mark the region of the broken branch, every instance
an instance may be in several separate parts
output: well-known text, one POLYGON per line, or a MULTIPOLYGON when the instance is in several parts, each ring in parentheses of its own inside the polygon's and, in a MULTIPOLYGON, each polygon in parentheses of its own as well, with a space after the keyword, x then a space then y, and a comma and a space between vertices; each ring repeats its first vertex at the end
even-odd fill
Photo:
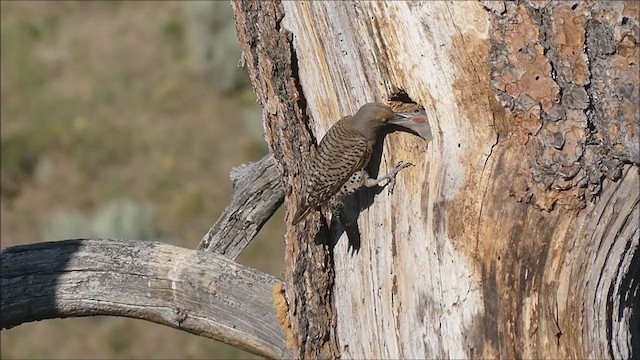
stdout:
POLYGON ((158 242, 102 239, 58 241, 0 249, 0 284, 3 294, 0 305, 0 326, 4 329, 13 327, 25 322, 56 318, 102 315, 123 316, 151 321, 224 342, 255 354, 272 358, 291 358, 285 344, 285 337, 276 320, 276 314, 272 300, 273 287, 281 281, 265 273, 240 265, 221 255, 190 250, 158 242))
POLYGON ((245 247, 251 242, 266 222, 282 204, 284 199, 284 189, 273 155, 269 154, 257 162, 233 168, 230 174, 233 184, 233 194, 230 203, 218 220, 210 229, 199 244, 198 250, 209 251, 224 255, 233 260, 237 258, 245 247))

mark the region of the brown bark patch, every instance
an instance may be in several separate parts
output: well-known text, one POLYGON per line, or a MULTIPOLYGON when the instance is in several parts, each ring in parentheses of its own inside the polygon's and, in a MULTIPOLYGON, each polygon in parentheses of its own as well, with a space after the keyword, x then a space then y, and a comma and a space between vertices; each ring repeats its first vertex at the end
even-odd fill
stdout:
POLYGON ((521 5, 506 14, 512 21, 501 23, 492 34, 493 40, 492 58, 490 62, 493 72, 493 86, 497 89, 504 92, 514 99, 523 98, 529 98, 540 104, 544 110, 548 109, 558 100, 559 90, 558 86, 551 76, 551 65, 544 55, 544 48, 539 40, 540 34, 540 29, 531 17, 525 5, 521 5))
POLYGON ((580 86, 587 85, 590 81, 590 73, 587 62, 587 57, 583 50, 586 37, 586 26, 588 18, 588 13, 586 7, 570 3, 562 3, 552 11, 549 18, 551 25, 550 33, 552 42, 557 50, 556 67, 556 71, 568 81, 580 86))
POLYGON ((519 173, 526 179, 517 179, 510 187, 510 193, 518 199, 548 211, 559 205, 569 209, 583 209, 588 200, 596 201, 605 177, 615 180, 620 177, 622 166, 625 162, 640 163, 640 146, 637 137, 640 132, 638 61, 638 19, 623 15, 631 11, 621 3, 610 5, 574 1, 564 2, 507 4, 504 13, 492 14, 492 48, 488 63, 491 69, 493 87, 501 104, 506 110, 507 124, 497 123, 498 134, 517 135, 526 146, 527 169, 519 173))

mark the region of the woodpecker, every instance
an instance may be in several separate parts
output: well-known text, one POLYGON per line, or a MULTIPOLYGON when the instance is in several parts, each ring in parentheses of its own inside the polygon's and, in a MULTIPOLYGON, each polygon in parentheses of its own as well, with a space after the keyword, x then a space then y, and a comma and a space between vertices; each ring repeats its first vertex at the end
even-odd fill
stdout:
POLYGON ((385 182, 393 187, 397 173, 413 164, 400 162, 387 174, 377 179, 371 178, 365 170, 371 156, 379 130, 390 125, 395 125, 416 131, 414 125, 426 123, 426 114, 423 110, 407 113, 395 113, 387 106, 381 103, 374 102, 363 105, 353 116, 344 117, 331 127, 321 141, 317 151, 311 160, 303 179, 302 195, 293 222, 297 223, 311 211, 321 205, 327 205, 335 216, 342 209, 344 198, 364 186, 372 187, 385 182))

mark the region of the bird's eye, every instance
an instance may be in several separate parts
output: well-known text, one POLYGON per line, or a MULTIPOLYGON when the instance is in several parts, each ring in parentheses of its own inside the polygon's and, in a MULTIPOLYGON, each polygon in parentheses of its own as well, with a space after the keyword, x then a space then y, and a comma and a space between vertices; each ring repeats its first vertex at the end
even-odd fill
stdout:
POLYGON ((413 113, 418 114, 420 111, 420 109, 417 109, 413 111, 415 112, 413 113))

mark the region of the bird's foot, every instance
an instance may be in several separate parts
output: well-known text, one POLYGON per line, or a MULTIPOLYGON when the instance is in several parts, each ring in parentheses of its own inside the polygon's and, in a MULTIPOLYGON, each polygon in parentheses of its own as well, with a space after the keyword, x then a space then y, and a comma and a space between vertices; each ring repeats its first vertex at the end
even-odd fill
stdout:
POLYGON ((401 160, 388 175, 389 179, 388 185, 389 189, 389 194, 392 194, 394 190, 396 182, 396 177, 399 172, 404 169, 413 166, 415 166, 411 163, 405 163, 401 160))
POLYGON ((405 163, 400 161, 389 173, 382 177, 375 179, 367 178, 364 183, 364 186, 369 187, 378 186, 389 187, 389 193, 393 193, 395 185, 396 179, 397 174, 402 170, 406 168, 414 165, 410 163, 405 163))

